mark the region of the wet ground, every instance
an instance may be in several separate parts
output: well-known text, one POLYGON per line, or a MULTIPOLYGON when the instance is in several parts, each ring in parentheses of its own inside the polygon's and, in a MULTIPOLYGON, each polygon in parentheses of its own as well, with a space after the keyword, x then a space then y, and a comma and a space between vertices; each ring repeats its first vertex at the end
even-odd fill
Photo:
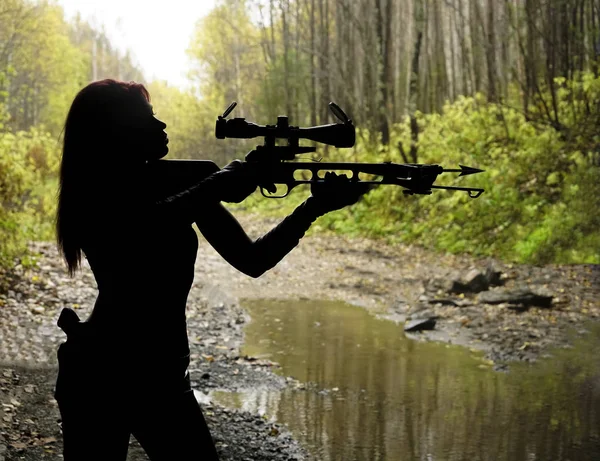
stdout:
MULTIPOLYGON (((258 279, 250 279, 231 268, 209 246, 205 246, 197 268, 198 280, 204 280, 237 299, 313 299, 338 300, 363 307, 375 315, 401 323, 424 312, 437 318, 436 329, 413 335, 415 339, 433 340, 462 345, 484 351, 486 358, 494 362, 496 369, 506 369, 505 363, 512 361, 534 361, 556 347, 571 345, 570 332, 585 334, 584 321, 600 319, 600 265, 553 265, 541 266, 508 264, 492 258, 478 259, 467 256, 433 253, 416 246, 387 245, 379 241, 318 234, 309 236, 276 267, 258 279), (503 287, 490 287, 490 290, 525 288, 552 296, 552 304, 549 308, 536 307, 517 309, 507 303, 489 304, 479 301, 480 294, 450 294, 443 289, 446 283, 463 277, 473 270, 485 271, 488 266, 501 274, 503 287)), ((277 220, 260 219, 244 214, 241 219, 248 233, 256 237, 276 224, 277 220)))
POLYGON ((402 327, 386 320, 377 319, 361 308, 334 301, 256 301, 243 303, 253 319, 246 329, 243 353, 276 361, 282 366, 277 372, 314 384, 309 390, 290 386, 284 389, 255 388, 234 392, 214 391, 209 395, 214 401, 255 413, 265 414, 289 425, 295 437, 319 460, 370 461, 383 460, 506 461, 594 461, 600 459, 600 358, 597 353, 600 343, 600 324, 588 325, 590 333, 574 342, 574 348, 555 351, 552 359, 543 359, 534 364, 513 364, 510 373, 496 373, 481 352, 435 342, 415 341, 405 336, 402 327))
MULTIPOLYGON (((239 299, 339 300, 360 306, 376 316, 393 320, 399 324, 425 308, 438 318, 435 331, 411 335, 417 339, 432 339, 483 350, 491 368, 506 369, 506 360, 531 361, 550 353, 553 347, 569 347, 577 336, 585 334, 584 321, 597 319, 600 314, 600 270, 593 266, 541 267, 508 265, 497 261, 433 254, 416 247, 389 246, 365 239, 350 240, 333 236, 309 236, 274 269, 258 279, 250 279, 231 268, 201 239, 195 282, 188 304, 189 334, 192 351, 191 377, 200 398, 214 389, 241 390, 252 388, 286 389, 306 387, 295 379, 273 373, 278 365, 263 357, 247 357, 240 350, 249 315, 239 304, 239 299), (552 307, 515 310, 506 305, 491 305, 479 303, 476 296, 455 297, 452 305, 434 300, 447 294, 428 291, 426 287, 435 279, 447 280, 492 263, 504 274, 505 286, 528 286, 552 291, 552 307)), ((41 255, 37 266, 29 269, 16 266, 13 277, 2 276, 8 287, 0 295, 0 415, 0 459, 58 459, 61 445, 57 410, 52 398, 52 385, 55 374, 55 349, 65 337, 55 324, 60 309, 65 306, 74 307, 83 318, 89 313, 95 299, 95 283, 88 269, 72 280, 68 277, 52 245, 37 243, 34 247, 41 255)), ((263 460, 302 459, 306 454, 285 428, 251 412, 240 412, 213 405, 205 409, 222 458, 263 460), (240 444, 239 433, 247 439, 240 444)), ((241 219, 249 234, 255 237, 276 223, 244 214, 241 219)), ((133 444, 130 460, 146 459, 133 444)))

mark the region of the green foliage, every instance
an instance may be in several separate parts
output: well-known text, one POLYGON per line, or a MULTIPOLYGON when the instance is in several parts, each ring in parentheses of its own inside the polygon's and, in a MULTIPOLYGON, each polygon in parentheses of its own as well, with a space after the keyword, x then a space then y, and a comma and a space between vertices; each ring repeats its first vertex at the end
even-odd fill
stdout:
POLYGON ((54 133, 58 133, 62 127, 69 105, 84 79, 86 69, 81 52, 69 39, 69 27, 64 19, 62 9, 55 5, 25 1, 11 0, 14 4, 12 9, 0 17, 0 50, 11 57, 8 61, 0 61, 0 72, 4 73, 0 90, 4 90, 4 97, 0 97, 10 115, 9 125, 13 131, 26 130, 31 126, 43 124, 54 133))
MULTIPOLYGON (((531 95, 529 108, 521 109, 490 103, 482 96, 460 97, 436 114, 414 113, 419 129, 417 145, 418 161, 453 167, 461 163, 485 169, 487 173, 463 178, 441 176, 440 183, 451 185, 467 184, 487 189, 481 197, 473 201, 464 194, 436 191, 430 196, 405 197, 399 187, 385 186, 373 190, 358 204, 319 219, 313 229, 385 238, 396 242, 417 243, 440 251, 465 252, 533 263, 564 262, 600 262, 599 210, 600 125, 600 79, 589 71, 569 80, 561 78, 531 95)), ((67 24, 61 9, 52 3, 33 0, 7 0, 10 7, 0 18, 0 57, 0 65, 0 266, 20 251, 28 238, 50 238, 59 148, 57 140, 73 95, 91 79, 110 78, 144 81, 128 54, 123 57, 114 49, 105 34, 79 18, 67 24)), ((327 80, 311 66, 324 64, 319 56, 310 55, 292 37, 290 25, 309 18, 309 10, 301 9, 278 16, 270 9, 253 17, 251 2, 219 0, 212 12, 198 22, 188 53, 195 67, 189 75, 192 89, 183 91, 155 81, 148 85, 157 115, 168 124, 171 158, 210 158, 222 166, 234 158, 240 158, 257 144, 257 140, 215 140, 214 120, 233 99, 240 103, 234 115, 262 124, 274 124, 276 115, 287 113, 292 124, 326 123, 325 102, 332 98, 359 119, 368 105, 354 94, 322 86, 327 80)), ((400 152, 410 152, 413 132, 409 118, 391 127, 390 143, 382 146, 380 130, 358 129, 356 147, 351 150, 325 149, 324 160, 357 162, 406 161, 400 152)), ((266 200, 257 193, 241 206, 272 215, 286 215, 309 194, 306 187, 299 187, 284 200, 266 200)), ((518 106, 523 99, 520 86, 510 85, 506 93, 507 101, 518 106)), ((361 122, 361 126, 379 126, 378 118, 361 122)))
POLYGON ((165 82, 156 81, 151 83, 147 86, 151 96, 151 102, 157 117, 167 124, 166 130, 169 135, 169 150, 175 158, 207 158, 205 154, 207 146, 204 142, 210 137, 214 143, 214 121, 217 113, 210 114, 193 93, 181 91, 177 88, 168 86, 165 82))
MULTIPOLYGON (((600 165, 600 135, 596 134, 600 119, 600 80, 591 71, 573 75, 526 54, 519 57, 530 81, 520 82, 508 75, 489 96, 504 103, 492 105, 483 95, 459 96, 436 113, 414 113, 418 126, 417 161, 453 167, 463 163, 487 170, 485 174, 460 178, 444 175, 438 181, 443 184, 480 186, 487 190, 479 199, 471 200, 466 194, 436 191, 430 196, 404 196, 399 187, 383 186, 373 191, 357 205, 321 218, 313 229, 381 237, 400 242, 421 244, 440 251, 463 252, 537 263, 558 262, 600 262, 598 238, 598 169, 600 165), (574 77, 550 79, 560 73, 574 77)), ((351 41, 352 28, 338 22, 352 9, 334 11, 331 27, 323 28, 322 12, 308 8, 270 7, 252 11, 251 2, 220 0, 210 14, 198 24, 189 52, 196 67, 191 77, 208 112, 209 128, 201 125, 200 133, 212 132, 213 117, 235 99, 240 105, 234 114, 262 124, 274 123, 276 115, 287 114, 292 124, 327 123, 323 105, 331 99, 341 104, 361 127, 375 128, 358 130, 356 147, 351 151, 324 149, 324 160, 362 162, 408 162, 401 152, 410 153, 415 133, 408 118, 392 126, 389 144, 382 145, 380 111, 386 112, 388 121, 398 120, 408 107, 438 109, 445 89, 433 88, 447 78, 421 68, 414 76, 416 84, 402 90, 403 82, 383 102, 379 84, 383 84, 375 67, 338 43, 351 41), (335 62, 328 61, 329 46, 334 52, 335 62), (302 27, 305 21, 315 27, 302 27), (404 102, 395 104, 394 96, 404 102)), ((256 194, 243 205, 270 215, 284 215, 308 192, 300 187, 283 201, 267 200, 256 194)), ((207 137, 203 157, 238 158, 254 145, 235 141, 216 142, 207 137)), ((485 87, 484 49, 477 47, 470 55, 474 60, 473 74, 483 79, 483 85, 468 85, 469 76, 450 78, 452 88, 485 87)), ((367 56, 375 62, 379 56, 368 35, 369 24, 358 35, 373 52, 367 56)), ((524 18, 532 12, 518 9, 510 14, 524 18)), ((589 62, 580 68, 598 69, 597 64, 589 62)), ((410 66, 399 72, 413 72, 410 66)))
POLYGON ((33 128, 28 131, 22 131, 14 134, 8 132, 0 133, 0 266, 7 266, 11 264, 14 257, 25 254, 26 242, 31 239, 51 239, 53 230, 52 225, 54 212, 56 191, 56 173, 58 166, 58 146, 55 138, 46 132, 33 128))
POLYGON ((69 107, 76 93, 92 79, 110 78, 143 81, 143 76, 132 63, 129 55, 122 56, 111 45, 104 32, 97 30, 78 17, 70 24, 65 19, 63 10, 54 3, 41 0, 4 0, 0 9, 0 268, 11 265, 14 257, 27 258, 26 241, 33 239, 52 239, 60 145, 58 141, 69 107))
MULTIPOLYGON (((600 263, 600 175, 596 140, 564 133, 582 131, 581 120, 568 114, 573 105, 561 99, 562 130, 530 120, 517 110, 486 102, 482 96, 471 98, 461 97, 454 104, 446 104, 441 114, 417 114, 419 129, 418 153, 420 162, 440 164, 451 167, 463 164, 485 169, 485 173, 462 179, 444 175, 439 178, 439 184, 483 187, 487 191, 477 200, 470 199, 466 194, 436 191, 430 196, 414 197, 404 196, 398 187, 382 186, 373 191, 360 203, 350 208, 324 217, 318 222, 323 228, 353 234, 359 233, 405 243, 416 243, 440 251, 499 257, 509 260, 541 264, 550 263, 600 263), (588 146, 588 151, 576 150, 588 146)), ((354 151, 332 151, 329 160, 373 162, 390 161, 403 163, 400 151, 368 147, 373 145, 367 133, 361 133, 354 151)), ((410 149, 411 135, 409 120, 394 127, 391 146, 402 143, 406 152, 410 149)), ((600 80, 585 75, 586 89, 581 96, 598 101, 600 97, 590 94, 598 88, 600 80)), ((563 98, 568 100, 572 96, 563 92, 563 98)), ((590 113, 592 120, 600 114, 590 113)))

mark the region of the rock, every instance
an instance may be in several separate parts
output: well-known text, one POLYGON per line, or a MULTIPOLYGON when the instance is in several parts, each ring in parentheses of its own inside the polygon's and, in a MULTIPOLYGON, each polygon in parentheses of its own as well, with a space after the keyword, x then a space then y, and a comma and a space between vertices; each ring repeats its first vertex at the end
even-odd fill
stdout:
POLYGON ((43 315, 45 312, 45 308, 41 306, 36 306, 31 308, 31 311, 35 314, 43 315))
POLYGON ((485 275, 480 271, 476 269, 472 269, 460 280, 456 280, 452 282, 452 285, 449 291, 452 293, 478 293, 482 291, 486 291, 489 287, 489 282, 485 275))
POLYGON ((405 298, 401 297, 397 297, 393 302, 392 305, 392 309, 395 311, 403 311, 409 308, 408 302, 405 298))
POLYGON ((423 284, 425 292, 430 292, 436 293, 441 292, 445 293, 450 292, 453 287, 453 283, 450 279, 437 278, 428 279, 424 280, 423 284))
POLYGON ((427 318, 436 317, 433 311, 426 305, 421 304, 417 304, 408 315, 408 319, 422 319, 427 318))
POLYGON ((492 268, 488 267, 485 272, 477 269, 472 269, 464 276, 454 280, 448 279, 435 278, 426 280, 424 284, 424 288, 425 292, 434 293, 455 293, 459 294, 464 293, 477 293, 488 290, 489 286, 500 284, 501 277, 501 273, 493 270, 492 268))
POLYGON ((484 275, 487 281, 489 286, 500 286, 504 284, 504 279, 503 281, 502 275, 503 275, 501 271, 496 271, 492 263, 490 263, 486 268, 484 275))
POLYGON ((465 277, 465 283, 470 291, 475 293, 487 290, 489 287, 489 283, 488 279, 485 274, 480 271, 476 269, 472 269, 465 277))
POLYGON ((525 307, 535 306, 549 308, 552 304, 553 297, 549 295, 544 295, 535 293, 527 288, 518 288, 516 289, 506 289, 481 292, 478 297, 479 302, 489 304, 496 304, 507 303, 511 305, 519 305, 525 307))
POLYGON ((424 285, 424 291, 431 293, 477 293, 488 290, 490 286, 498 286, 503 284, 502 272, 496 270, 491 263, 483 271, 476 268, 470 269, 465 275, 455 279, 434 278, 425 280, 424 285))
POLYGON ((466 307, 473 306, 474 303, 470 300, 467 298, 463 298, 465 299, 454 300, 455 303, 457 307, 465 308, 466 307))
POLYGON ((404 330, 406 332, 412 332, 426 330, 432 330, 435 328, 436 322, 437 317, 429 317, 411 320, 405 323, 404 330))
POLYGON ((439 298, 435 299, 429 299, 428 302, 430 304, 439 304, 449 306, 457 306, 461 305, 457 301, 447 298, 439 298))

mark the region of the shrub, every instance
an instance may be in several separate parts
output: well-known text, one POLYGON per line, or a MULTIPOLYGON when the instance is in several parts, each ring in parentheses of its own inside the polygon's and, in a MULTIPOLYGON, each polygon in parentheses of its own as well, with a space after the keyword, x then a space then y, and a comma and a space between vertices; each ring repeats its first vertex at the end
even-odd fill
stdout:
POLYGON ((58 166, 58 142, 42 129, 33 128, 26 132, 22 131, 17 133, 0 132, 0 266, 8 267, 16 256, 24 255, 27 241, 33 239, 51 239, 53 234, 52 223, 54 214, 56 187, 56 174, 58 166))

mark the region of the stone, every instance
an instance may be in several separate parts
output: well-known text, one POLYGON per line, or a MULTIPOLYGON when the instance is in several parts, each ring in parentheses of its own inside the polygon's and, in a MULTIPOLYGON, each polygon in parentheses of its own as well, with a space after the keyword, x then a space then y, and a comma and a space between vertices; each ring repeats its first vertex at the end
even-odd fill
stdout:
POLYGON ((490 263, 486 268, 484 274, 489 286, 500 286, 504 284, 504 280, 502 278, 502 272, 495 270, 494 266, 490 263))
POLYGON ((476 269, 471 269, 464 277, 459 280, 454 280, 449 291, 452 293, 477 293, 485 291, 489 288, 489 284, 485 275, 480 271, 476 269))
POLYGON ((45 312, 45 308, 42 306, 36 306, 31 309, 33 313, 40 315, 44 314, 45 312))
POLYGON ((453 287, 453 283, 451 280, 442 278, 434 278, 430 279, 426 279, 423 283, 425 292, 431 292, 435 293, 440 292, 446 293, 450 291, 453 287))
POLYGON ((434 330, 436 323, 436 317, 426 317, 424 318, 416 319, 405 322, 404 331, 407 332, 412 332, 426 330, 434 330))
POLYGON ((496 304, 507 303, 511 305, 518 305, 526 307, 534 306, 547 308, 551 307, 553 299, 551 295, 538 294, 526 288, 519 288, 517 289, 506 289, 486 291, 479 294, 478 298, 479 302, 489 304, 496 304))
POLYGON ((464 278, 466 284, 470 291, 475 293, 487 290, 489 287, 489 283, 487 278, 484 273, 476 269, 472 269, 464 278))
POLYGON ((460 303, 452 299, 446 298, 436 298, 434 299, 429 299, 428 302, 430 304, 439 304, 447 306, 458 306, 461 304, 460 303))

